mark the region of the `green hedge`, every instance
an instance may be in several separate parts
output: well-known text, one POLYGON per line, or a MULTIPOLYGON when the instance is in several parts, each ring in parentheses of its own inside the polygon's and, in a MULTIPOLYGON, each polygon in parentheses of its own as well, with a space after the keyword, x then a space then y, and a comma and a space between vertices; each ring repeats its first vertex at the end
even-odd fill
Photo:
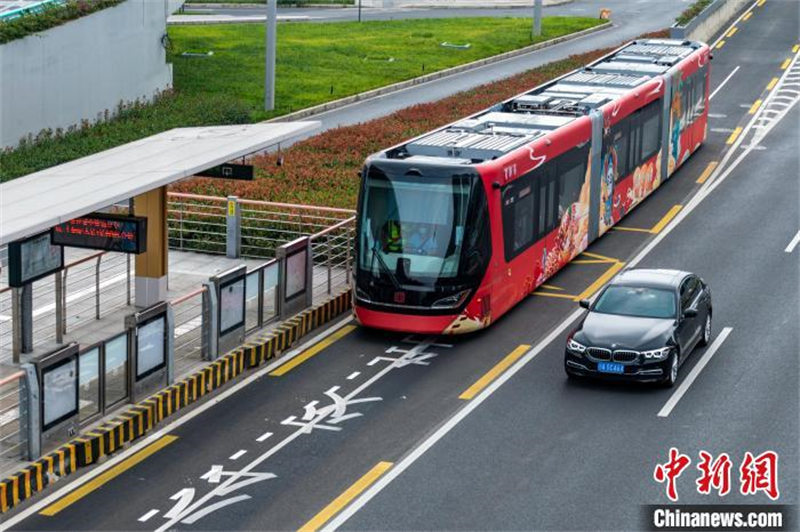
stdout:
POLYGON ((39 32, 49 29, 100 10, 120 4, 126 0, 70 0, 64 3, 47 5, 37 12, 28 13, 6 21, 0 21, 0 45, 39 32))
POLYGON ((684 26, 687 24, 703 11, 709 5, 714 1, 712 0, 698 0, 682 12, 676 19, 676 23, 680 26, 684 26))

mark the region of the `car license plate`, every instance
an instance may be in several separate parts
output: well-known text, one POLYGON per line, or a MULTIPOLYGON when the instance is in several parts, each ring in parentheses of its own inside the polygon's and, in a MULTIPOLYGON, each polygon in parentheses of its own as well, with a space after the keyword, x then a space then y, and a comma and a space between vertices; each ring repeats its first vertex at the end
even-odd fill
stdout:
POLYGON ((607 373, 611 373, 620 374, 624 373, 624 366, 621 364, 609 362, 599 362, 597 367, 598 371, 607 373))

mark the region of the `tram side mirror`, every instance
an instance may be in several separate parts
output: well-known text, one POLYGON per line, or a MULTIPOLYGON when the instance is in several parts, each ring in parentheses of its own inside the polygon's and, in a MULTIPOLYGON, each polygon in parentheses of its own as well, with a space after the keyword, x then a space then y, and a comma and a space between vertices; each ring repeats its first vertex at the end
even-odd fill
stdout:
POLYGON ((587 299, 583 299, 579 301, 579 303, 580 307, 584 308, 589 309, 590 305, 590 301, 587 299))

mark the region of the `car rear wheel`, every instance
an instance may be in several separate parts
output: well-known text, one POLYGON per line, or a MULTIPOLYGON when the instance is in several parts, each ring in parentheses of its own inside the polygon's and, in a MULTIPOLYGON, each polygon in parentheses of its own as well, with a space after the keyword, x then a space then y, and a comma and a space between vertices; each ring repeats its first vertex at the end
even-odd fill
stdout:
POLYGON ((677 383, 679 364, 679 360, 677 352, 675 352, 670 356, 668 368, 668 373, 663 383, 667 387, 672 387, 677 383))
POLYGON ((711 313, 709 312, 706 316, 702 335, 700 343, 701 346, 705 346, 709 344, 711 339, 712 321, 711 313))

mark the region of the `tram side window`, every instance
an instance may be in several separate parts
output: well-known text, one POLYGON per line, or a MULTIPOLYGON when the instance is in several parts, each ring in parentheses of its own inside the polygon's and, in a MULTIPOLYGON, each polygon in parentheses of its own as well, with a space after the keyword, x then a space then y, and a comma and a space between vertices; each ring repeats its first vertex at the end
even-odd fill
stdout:
POLYGON ((558 158, 559 187, 558 218, 560 219, 569 208, 570 210, 571 205, 579 201, 581 190, 584 184, 588 154, 589 147, 587 143, 584 147, 576 148, 558 158))
MULTIPOLYGON (((616 180, 618 181, 627 176, 631 169, 629 158, 631 139, 630 128, 631 118, 627 117, 611 127, 610 135, 610 139, 615 149, 616 153, 617 175, 616 180)), ((603 148, 603 161, 605 161, 609 146, 604 143, 603 148)))
POLYGON ((655 155, 661 146, 662 116, 661 110, 662 104, 660 99, 649 104, 641 110, 639 122, 641 133, 641 142, 637 166, 655 155))
POLYGON ((506 260, 510 260, 523 251, 555 227, 557 204, 557 184, 554 165, 550 163, 519 178, 503 188, 502 195, 504 244, 506 260))

